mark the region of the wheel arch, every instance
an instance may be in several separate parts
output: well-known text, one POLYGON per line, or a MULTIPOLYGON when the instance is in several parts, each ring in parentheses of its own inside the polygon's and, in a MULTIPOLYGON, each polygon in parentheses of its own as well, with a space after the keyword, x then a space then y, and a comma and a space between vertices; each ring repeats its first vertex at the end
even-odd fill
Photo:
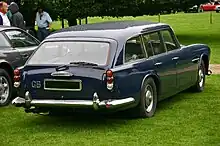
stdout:
POLYGON ((209 70, 209 58, 207 54, 202 54, 200 58, 200 62, 203 61, 205 66, 205 70, 206 76, 208 74, 209 70))
POLYGON ((157 93, 157 99, 159 97, 161 89, 159 76, 154 73, 150 73, 146 75, 145 75, 142 81, 141 86, 141 90, 143 87, 144 83, 148 78, 152 78, 154 81, 156 85, 157 93))
POLYGON ((12 81, 13 81, 13 77, 14 75, 12 66, 7 62, 6 61, 2 61, 1 63, 0 61, 0 68, 5 70, 9 75, 10 76, 12 81))

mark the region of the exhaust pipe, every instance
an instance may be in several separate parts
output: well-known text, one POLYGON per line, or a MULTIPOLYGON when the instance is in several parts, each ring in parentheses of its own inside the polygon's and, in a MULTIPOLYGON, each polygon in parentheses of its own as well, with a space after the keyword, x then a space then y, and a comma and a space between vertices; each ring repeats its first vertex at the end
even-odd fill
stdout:
POLYGON ((44 110, 36 108, 37 107, 34 107, 30 108, 25 108, 25 110, 23 110, 27 113, 30 113, 44 115, 48 115, 49 110, 48 112, 48 110, 44 110))

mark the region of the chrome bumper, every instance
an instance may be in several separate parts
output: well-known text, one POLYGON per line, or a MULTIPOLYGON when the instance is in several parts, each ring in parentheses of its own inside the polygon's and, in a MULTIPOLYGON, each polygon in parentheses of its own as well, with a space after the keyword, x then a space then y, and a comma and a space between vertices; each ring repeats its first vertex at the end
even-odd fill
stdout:
POLYGON ((98 98, 94 98, 93 100, 42 100, 34 100, 36 99, 30 100, 19 97, 16 97, 12 102, 12 104, 18 107, 22 107, 29 108, 33 106, 36 107, 60 107, 85 108, 92 108, 96 110, 102 108, 110 109, 115 108, 119 108, 124 106, 129 105, 135 102, 135 99, 131 97, 123 99, 116 99, 110 100, 112 99, 100 101, 99 100, 98 98))
POLYGON ((212 75, 212 71, 209 69, 207 74, 208 76, 212 75))

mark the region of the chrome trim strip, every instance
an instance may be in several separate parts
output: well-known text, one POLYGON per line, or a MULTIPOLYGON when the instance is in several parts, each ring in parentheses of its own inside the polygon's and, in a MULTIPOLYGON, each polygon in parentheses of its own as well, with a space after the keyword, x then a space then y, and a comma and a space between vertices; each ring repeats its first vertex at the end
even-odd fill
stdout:
POLYGON ((52 79, 44 79, 44 90, 60 91, 81 91, 82 89, 82 81, 80 80, 74 79, 76 80, 66 80, 52 79), (47 81, 56 81, 60 82, 58 81, 69 82, 79 82, 79 87, 80 85, 79 89, 68 89, 54 88, 46 88, 45 85, 46 80, 47 81))
POLYGON ((73 76, 73 74, 69 72, 63 71, 58 71, 51 73, 51 76, 57 77, 58 75, 58 77, 62 76, 69 77, 73 76))
POLYGON ((200 58, 196 58, 191 61, 197 63, 198 62, 200 58))
POLYGON ((80 100, 32 100, 31 103, 31 105, 38 106, 65 106, 63 107, 70 106, 92 106, 93 104, 93 102, 92 101, 80 100))
POLYGON ((113 108, 117 108, 118 107, 127 105, 135 102, 135 99, 131 97, 128 98, 116 100, 114 100, 110 101, 112 100, 105 102, 107 101, 101 101, 99 104, 99 106, 104 106, 109 109, 113 108))

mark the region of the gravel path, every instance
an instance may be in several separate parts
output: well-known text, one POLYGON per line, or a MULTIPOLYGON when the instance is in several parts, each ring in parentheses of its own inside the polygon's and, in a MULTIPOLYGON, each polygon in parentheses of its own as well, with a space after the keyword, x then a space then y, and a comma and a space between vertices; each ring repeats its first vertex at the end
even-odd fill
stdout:
POLYGON ((210 64, 209 68, 212 72, 214 74, 220 74, 220 64, 210 64))

